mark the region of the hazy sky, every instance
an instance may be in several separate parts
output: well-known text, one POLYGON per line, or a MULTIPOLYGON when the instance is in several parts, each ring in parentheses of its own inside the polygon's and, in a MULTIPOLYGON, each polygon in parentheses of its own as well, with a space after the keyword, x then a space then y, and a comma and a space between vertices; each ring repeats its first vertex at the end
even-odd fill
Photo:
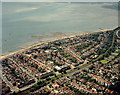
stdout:
POLYGON ((7 2, 118 2, 120 0, 2 0, 0 1, 7 2))
MULTIPOLYGON (((3 20, 4 20, 3 22, 7 21, 8 22, 25 21, 42 22, 57 21, 68 20, 72 20, 73 17, 75 18, 73 20, 79 20, 79 16, 83 15, 83 19, 80 20, 84 20, 84 16, 86 13, 86 15, 90 13, 91 13, 93 19, 94 18, 99 16, 96 13, 95 15, 94 13, 99 10, 95 9, 97 10, 85 8, 80 8, 85 5, 80 4, 82 5, 75 3, 77 4, 61 3, 3 3, 3 20), (85 14, 82 12, 86 12, 85 14), (31 12, 33 13, 30 13, 31 12)), ((117 4, 115 3, 97 3, 93 4, 89 3, 84 3, 89 5, 87 6, 92 8, 92 6, 97 8, 98 7, 100 6, 104 8, 109 8, 113 9, 113 8, 117 10, 117 4)), ((101 13, 100 12, 99 17, 100 15, 104 15, 101 13)), ((109 13, 108 16, 110 16, 109 13)), ((101 11, 102 13, 102 10, 101 11)))

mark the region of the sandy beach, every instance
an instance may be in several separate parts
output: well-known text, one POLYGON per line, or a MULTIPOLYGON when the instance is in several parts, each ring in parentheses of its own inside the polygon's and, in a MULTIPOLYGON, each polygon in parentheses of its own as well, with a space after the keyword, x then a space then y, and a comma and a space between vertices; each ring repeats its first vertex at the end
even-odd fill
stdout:
POLYGON ((7 57, 14 55, 14 54, 22 52, 33 47, 46 43, 56 41, 54 40, 59 40, 63 39, 77 36, 82 35, 89 34, 97 32, 102 32, 112 30, 116 28, 111 28, 113 29, 105 29, 97 31, 95 31, 87 33, 78 34, 67 37, 61 37, 61 38, 48 41, 41 42, 33 45, 31 45, 22 49, 18 50, 14 52, 13 52, 3 55, 0 56, 0 60, 1 60, 7 57))

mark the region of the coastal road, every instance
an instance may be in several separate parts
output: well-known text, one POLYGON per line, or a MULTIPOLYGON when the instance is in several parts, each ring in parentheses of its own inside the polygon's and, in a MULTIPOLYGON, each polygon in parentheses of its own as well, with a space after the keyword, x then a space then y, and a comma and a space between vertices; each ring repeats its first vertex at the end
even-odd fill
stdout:
MULTIPOLYGON (((63 37, 59 39, 55 39, 47 42, 41 42, 27 47, 14 52, 12 52, 8 54, 4 55, 0 55, 0 60, 8 57, 13 55, 27 50, 33 47, 46 43, 54 41, 64 39, 69 37, 63 37)), ((112 30, 116 28, 112 28, 110 29, 104 29, 100 31, 95 31, 93 32, 80 34, 76 36, 83 35, 97 32, 102 32, 112 30)), ((75 37, 76 35, 72 35, 74 36, 68 36, 71 37, 75 37)))
POLYGON ((117 37, 120 38, 120 34, 119 36, 120 32, 119 29, 116 33, 117 37))

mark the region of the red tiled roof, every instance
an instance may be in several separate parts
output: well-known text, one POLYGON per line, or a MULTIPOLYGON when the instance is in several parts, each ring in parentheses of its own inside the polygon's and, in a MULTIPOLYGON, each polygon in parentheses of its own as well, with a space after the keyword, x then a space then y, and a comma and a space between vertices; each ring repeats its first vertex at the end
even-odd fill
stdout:
POLYGON ((8 87, 5 88, 1 90, 4 91, 10 88, 8 87))

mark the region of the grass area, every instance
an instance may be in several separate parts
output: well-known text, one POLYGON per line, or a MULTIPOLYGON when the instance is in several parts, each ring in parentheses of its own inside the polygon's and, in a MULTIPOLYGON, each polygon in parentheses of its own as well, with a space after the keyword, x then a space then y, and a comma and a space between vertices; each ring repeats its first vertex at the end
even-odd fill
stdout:
POLYGON ((120 50, 116 50, 115 53, 120 53, 120 50))
POLYGON ((94 56, 95 55, 91 55, 90 58, 93 58, 94 56))
POLYGON ((90 58, 94 57, 94 55, 91 55, 90 58))
POLYGON ((101 60, 100 62, 103 64, 105 64, 109 62, 108 60, 101 60))
POLYGON ((115 57, 119 55, 116 55, 112 54, 113 55, 110 55, 115 57))

